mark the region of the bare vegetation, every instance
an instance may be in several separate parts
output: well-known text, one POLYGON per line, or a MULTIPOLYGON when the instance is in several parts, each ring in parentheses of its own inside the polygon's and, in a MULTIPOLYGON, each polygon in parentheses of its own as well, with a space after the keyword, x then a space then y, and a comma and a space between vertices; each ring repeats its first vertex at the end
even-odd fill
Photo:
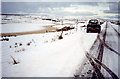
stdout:
POLYGON ((11 57, 13 61, 13 63, 14 65, 19 63, 21 62, 16 61, 14 57, 13 59, 12 55, 11 57))

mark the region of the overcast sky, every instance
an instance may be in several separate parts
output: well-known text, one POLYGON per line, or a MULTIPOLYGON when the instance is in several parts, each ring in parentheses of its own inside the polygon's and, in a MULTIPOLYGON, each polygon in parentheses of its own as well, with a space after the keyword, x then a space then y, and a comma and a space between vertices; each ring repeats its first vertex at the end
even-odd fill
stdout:
POLYGON ((2 0, 2 2, 119 2, 120 0, 2 0))
POLYGON ((118 7, 118 6, 120 3, 116 2, 2 2, 2 13, 17 13, 21 14, 19 13, 26 14, 40 14, 47 15, 62 16, 74 16, 78 17, 79 16, 94 17, 100 17, 113 18, 117 18, 118 16, 118 12, 120 11, 118 7))

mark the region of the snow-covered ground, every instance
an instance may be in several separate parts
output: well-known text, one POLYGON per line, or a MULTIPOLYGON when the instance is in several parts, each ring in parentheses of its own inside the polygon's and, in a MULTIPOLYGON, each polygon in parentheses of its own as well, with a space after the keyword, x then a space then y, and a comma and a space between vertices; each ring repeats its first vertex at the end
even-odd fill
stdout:
POLYGON ((73 76, 73 74, 75 71, 75 70, 83 60, 85 57, 85 50, 90 48, 95 39, 97 34, 87 34, 79 31, 75 33, 74 32, 76 31, 70 31, 67 36, 64 36, 62 40, 56 40, 56 37, 54 40, 50 40, 55 37, 56 34, 53 33, 49 34, 28 35, 22 36, 18 36, 14 38, 10 38, 10 41, 8 42, 3 42, 2 45, 2 67, 3 73, 1 74, 5 77, 12 77, 17 76, 15 77, 22 76, 28 76, 26 77, 32 76, 47 77, 45 76, 52 77, 66 77, 73 76), (15 65, 11 64, 13 63, 11 56, 15 58, 19 63, 15 65), (28 42, 32 42, 30 46, 27 45, 28 42), (86 39, 90 39, 89 41, 90 42, 85 42, 89 40, 86 39), (21 42, 22 46, 19 46, 21 42), (87 36, 89 37, 85 38, 83 38, 87 36), (17 45, 14 44, 18 43, 17 44, 17 45), (93 38, 91 39, 89 38, 93 38), (73 33, 75 34, 72 34, 73 33), (52 41, 54 42, 51 42, 52 41), (16 46, 18 47, 15 47, 16 46))
MULTIPOLYGON (((9 41, 2 41, 2 76, 7 77, 20 77, 18 76, 25 77, 23 76, 30 77, 37 77, 35 76, 42 77, 47 77, 45 76, 52 77, 66 77, 73 76, 75 71, 79 65, 81 61, 85 58, 85 51, 89 49, 96 38, 97 34, 86 34, 86 33, 81 31, 81 24, 80 24, 76 33, 76 29, 75 29, 63 32, 63 38, 64 39, 60 40, 58 38, 61 34, 61 32, 57 32, 41 34, 24 35, 15 37, 8 37, 9 39, 9 41), (12 57, 18 62, 20 62, 17 64, 13 64, 13 60, 12 57), (90 39, 90 40, 89 41, 86 39, 90 39), (89 38, 93 38, 91 39, 89 38), (87 41, 89 42, 86 42, 87 41)), ((70 25, 69 24, 59 25, 54 26, 54 27, 61 28, 65 26, 69 26, 75 27, 76 25, 72 24, 75 22, 71 22, 70 25)), ((14 25, 15 28, 19 27, 21 30, 22 31, 26 31, 24 28, 26 24, 24 26, 24 23, 19 23, 17 24, 22 25, 23 29, 19 26, 16 27, 14 25)), ((69 21, 64 21, 64 23, 67 23, 71 21, 69 21)), ((29 26, 37 28, 39 28, 32 25, 29 26)), ((20 30, 15 29, 15 31, 19 31, 20 30)), ((12 25, 8 27, 13 27, 12 25)), ((7 32, 9 31, 4 30, 7 32)), ((5 27, 4 25, 3 27, 5 27)), ((32 30, 34 30, 33 28, 32 30)), ((29 30, 30 32, 30 29, 29 30)))
POLYGON ((6 16, 8 15, 3 15, 2 18, 2 25, 0 26, 1 30, 1 33, 12 33, 21 32, 36 31, 45 29, 44 26, 53 25, 55 25, 54 22, 46 20, 42 20, 40 16, 29 16, 31 15, 25 16, 18 16, 10 15, 6 16))
MULTIPOLYGON (((63 33, 63 39, 60 40, 58 39, 61 34, 61 32, 50 32, 42 34, 38 34, 24 35, 13 37, 6 37, 9 38, 9 41, 0 41, 2 43, 1 47, 2 45, 2 76, 5 77, 73 77, 76 71, 79 68, 86 57, 85 56, 86 51, 89 51, 91 47, 96 39, 98 34, 96 33, 86 33, 86 27, 80 27, 87 24, 87 22, 83 23, 79 23, 77 26, 77 28, 74 22, 67 21, 66 20, 66 24, 62 25, 56 25, 52 27, 62 28, 64 26, 72 26, 76 28, 71 30, 65 31, 63 33), (14 63, 12 58, 14 58, 18 64, 12 64, 14 63), (71 24, 69 25, 68 22, 69 22, 71 24)), ((102 31, 106 24, 106 22, 100 26, 103 28, 101 29, 102 31)), ((36 28, 37 24, 33 30, 35 30, 40 27, 39 26, 37 27, 36 28)), ((23 26, 23 28, 21 28, 21 31, 26 31, 23 26)), ((114 67, 110 64, 109 68, 111 66, 112 69, 114 67)), ((31 25, 29 26, 33 27, 35 26, 31 25)), ((107 37, 107 41, 109 41, 109 37, 108 39, 107 37)), ((112 54, 108 54, 112 57, 112 54)), ((50 23, 45 22, 48 24, 50 23)), ((40 23, 42 23, 41 20, 40 23)), ((28 30, 31 31, 31 29, 28 30)), ((111 40, 112 38, 112 37, 110 38, 111 40)), ((17 30, 16 28, 15 31, 17 30)))
POLYGON ((11 24, 2 24, 2 25, 1 29, 2 27, 1 32, 4 33, 13 33, 22 32, 35 31, 41 30, 45 29, 44 26, 53 25, 55 24, 47 24, 33 23, 13 23, 11 24))

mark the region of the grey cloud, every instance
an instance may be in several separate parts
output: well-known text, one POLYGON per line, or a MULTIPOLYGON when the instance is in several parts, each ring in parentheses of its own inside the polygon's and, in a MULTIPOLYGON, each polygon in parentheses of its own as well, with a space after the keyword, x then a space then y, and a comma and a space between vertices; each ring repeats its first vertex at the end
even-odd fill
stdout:
POLYGON ((114 2, 110 3, 109 4, 109 10, 104 10, 104 14, 105 13, 117 14, 120 13, 120 3, 114 2))
POLYGON ((98 15, 91 12, 75 12, 75 13, 63 11, 54 11, 53 13, 57 15, 58 16, 63 16, 61 15, 66 16, 91 16, 98 15))
MULTIPOLYGON (((87 11, 89 12, 77 12, 75 13, 63 11, 61 8, 72 7, 71 5, 79 5, 90 6, 95 7, 93 6, 98 6, 99 3, 97 2, 2 2, 2 13, 20 13, 18 12, 27 13, 37 13, 50 14, 58 16, 91 16, 98 15, 91 12, 87 11)), ((78 9, 77 6, 76 9, 78 9)))
POLYGON ((32 13, 36 13, 34 12, 38 11, 39 8, 44 8, 42 9, 46 8, 44 9, 48 8, 52 8, 65 7, 70 7, 71 4, 76 5, 87 5, 92 6, 96 6, 99 4, 96 2, 2 2, 2 13, 15 13, 19 12, 32 13))
POLYGON ((94 6, 98 6, 98 3, 100 2, 78 2, 73 4, 79 5, 83 5, 94 6))
POLYGON ((118 15, 114 15, 116 16, 104 16, 107 18, 116 18, 120 19, 120 16, 118 15))
POLYGON ((2 2, 119 2, 119 0, 90 0, 92 1, 88 0, 2 0, 2 2))
POLYGON ((20 11, 27 13, 34 13, 40 8, 44 8, 42 9, 47 8, 50 7, 48 8, 61 7, 68 7, 71 5, 68 3, 58 3, 50 2, 52 3, 46 2, 2 2, 2 13, 16 13, 20 11))
POLYGON ((72 15, 81 16, 92 16, 97 15, 97 14, 90 12, 77 12, 72 15))

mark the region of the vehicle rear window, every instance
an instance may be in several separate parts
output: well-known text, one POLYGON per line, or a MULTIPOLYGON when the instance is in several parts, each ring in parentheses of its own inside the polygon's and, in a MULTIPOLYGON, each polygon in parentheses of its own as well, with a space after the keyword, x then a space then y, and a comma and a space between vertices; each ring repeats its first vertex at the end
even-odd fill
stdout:
POLYGON ((96 20, 90 20, 89 23, 93 23, 97 24, 99 22, 96 20))

